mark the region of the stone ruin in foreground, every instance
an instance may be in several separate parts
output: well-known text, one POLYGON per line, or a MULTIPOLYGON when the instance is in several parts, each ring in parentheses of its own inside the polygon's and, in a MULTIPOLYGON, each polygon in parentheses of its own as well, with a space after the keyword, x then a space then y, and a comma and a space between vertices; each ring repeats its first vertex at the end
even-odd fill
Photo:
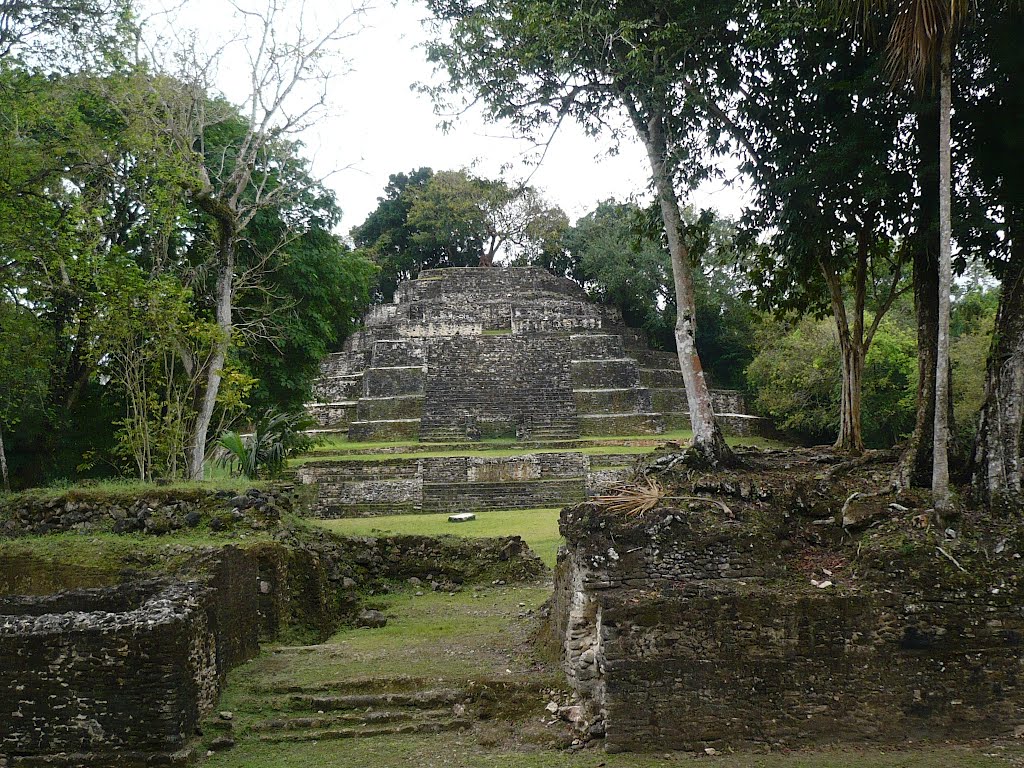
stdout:
MULTIPOLYGON (((407 441, 468 446, 481 439, 505 437, 523 446, 522 454, 504 457, 440 456, 384 461, 309 462, 298 470, 301 481, 319 485, 316 513, 325 517, 424 512, 458 512, 491 509, 554 507, 576 502, 621 476, 634 457, 606 455, 598 457, 571 449, 584 440, 612 436, 656 435, 689 427, 687 401, 675 353, 650 350, 640 332, 625 325, 617 311, 589 301, 578 287, 539 268, 448 268, 423 271, 418 278, 400 284, 393 304, 375 307, 341 352, 328 356, 316 389, 317 401, 307 406, 324 431, 345 434, 350 441, 407 441)), ((746 413, 740 392, 713 389, 714 407, 726 434, 758 435, 766 428, 763 420, 746 413)))

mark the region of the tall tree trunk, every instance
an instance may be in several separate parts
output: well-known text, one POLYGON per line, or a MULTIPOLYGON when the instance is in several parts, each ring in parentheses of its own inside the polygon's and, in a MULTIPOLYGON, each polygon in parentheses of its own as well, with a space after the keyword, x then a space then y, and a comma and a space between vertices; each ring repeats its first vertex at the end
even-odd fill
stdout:
POLYGON ((990 506, 999 504, 1001 500, 1021 500, 1024 466, 1021 454, 1021 436, 1024 419, 1024 245, 1018 247, 1015 242, 1010 271, 1004 278, 988 365, 985 400, 981 411, 971 464, 973 492, 978 500, 990 506))
POLYGON ((939 176, 938 172, 939 140, 939 109, 935 99, 918 108, 916 133, 920 156, 918 175, 919 198, 917 223, 912 245, 914 299, 917 325, 918 361, 917 405, 914 430, 908 439, 897 469, 897 484, 901 487, 927 487, 931 484, 934 425, 937 331, 938 323, 938 220, 939 176))
POLYGON ((818 262, 828 288, 841 354, 841 368, 842 382, 840 412, 837 438, 834 447, 838 450, 860 453, 864 450, 861 408, 863 374, 867 351, 871 340, 865 336, 865 314, 868 266, 869 234, 865 225, 858 238, 857 258, 853 278, 853 292, 852 323, 846 306, 841 275, 819 253, 818 262))
POLYGON ((683 237, 683 224, 678 201, 666 163, 667 146, 660 117, 654 116, 641 132, 652 169, 652 175, 665 228, 672 267, 677 307, 677 319, 675 329, 677 352, 686 393, 693 438, 693 447, 704 460, 713 465, 732 461, 732 456, 714 414, 710 392, 696 346, 696 313, 692 267, 688 250, 683 237))
POLYGON ((838 438, 833 446, 838 450, 860 453, 864 451, 861 405, 865 352, 862 345, 848 339, 844 344, 841 337, 842 373, 842 392, 838 438))
POLYGON ((0 475, 2 475, 3 490, 9 494, 11 490, 9 479, 8 468, 5 449, 4 439, 2 427, 0 427, 0 475))
POLYGON ((949 337, 952 233, 951 228, 951 139, 950 132, 951 110, 951 84, 952 33, 948 32, 943 37, 940 68, 940 170, 939 193, 940 234, 937 341, 935 398, 937 403, 934 422, 932 492, 934 506, 938 512, 948 510, 951 505, 949 483, 948 448, 949 429, 948 410, 942 406, 949 398, 949 337))
POLYGON ((208 359, 205 375, 206 380, 201 395, 189 448, 188 470, 190 479, 199 481, 204 479, 205 462, 208 433, 216 403, 233 328, 232 310, 233 296, 233 281, 235 265, 235 240, 233 230, 222 226, 220 248, 220 265, 217 283, 216 321, 219 331, 212 353, 208 359))

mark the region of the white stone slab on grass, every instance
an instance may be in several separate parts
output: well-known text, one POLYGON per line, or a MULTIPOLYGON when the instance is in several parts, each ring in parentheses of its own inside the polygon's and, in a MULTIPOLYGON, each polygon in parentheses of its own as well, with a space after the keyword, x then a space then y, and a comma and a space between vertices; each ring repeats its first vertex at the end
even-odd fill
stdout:
POLYGON ((472 513, 461 513, 457 514, 453 514, 448 516, 448 522, 458 523, 471 521, 476 519, 476 515, 472 513))

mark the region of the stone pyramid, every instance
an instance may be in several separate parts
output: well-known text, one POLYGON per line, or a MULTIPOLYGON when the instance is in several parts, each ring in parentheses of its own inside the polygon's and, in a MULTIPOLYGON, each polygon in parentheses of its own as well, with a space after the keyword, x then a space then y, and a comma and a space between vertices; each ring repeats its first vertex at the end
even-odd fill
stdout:
MULTIPOLYGON (((616 310, 590 302, 576 284, 534 267, 457 268, 425 270, 417 278, 400 284, 393 304, 376 306, 364 317, 362 329, 348 338, 342 351, 326 357, 309 411, 325 431, 346 432, 351 441, 419 440, 425 442, 452 442, 504 437, 526 442, 545 442, 597 436, 657 434, 690 426, 686 398, 675 354, 651 350, 640 332, 626 326, 616 310)), ((714 405, 725 433, 744 436, 760 432, 760 420, 747 414, 739 392, 714 390, 714 405)))

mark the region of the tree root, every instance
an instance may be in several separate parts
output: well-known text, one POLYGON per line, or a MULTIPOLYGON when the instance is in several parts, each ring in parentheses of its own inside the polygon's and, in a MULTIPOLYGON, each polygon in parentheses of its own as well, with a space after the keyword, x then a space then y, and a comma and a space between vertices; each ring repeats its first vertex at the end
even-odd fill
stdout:
POLYGON ((898 458, 898 452, 893 450, 871 450, 864 452, 861 456, 841 463, 835 466, 826 472, 823 478, 823 482, 830 482, 859 468, 872 464, 898 458))

